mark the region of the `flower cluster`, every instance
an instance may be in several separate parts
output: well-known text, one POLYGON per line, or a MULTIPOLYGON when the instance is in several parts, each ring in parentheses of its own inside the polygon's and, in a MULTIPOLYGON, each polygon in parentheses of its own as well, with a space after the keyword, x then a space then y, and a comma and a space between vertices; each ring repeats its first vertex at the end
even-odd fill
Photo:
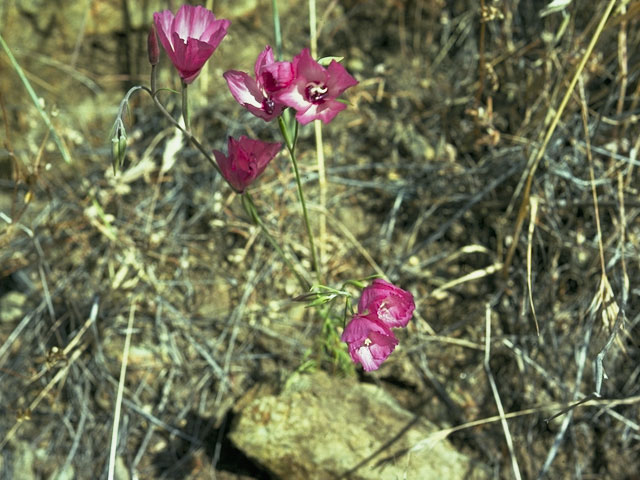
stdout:
MULTIPOLYGON (((346 89, 359 83, 337 62, 333 59, 326 69, 311 57, 309 50, 305 49, 291 61, 275 61, 271 47, 267 46, 258 56, 254 69, 255 79, 244 72, 231 70, 224 73, 224 77, 234 98, 251 113, 268 122, 280 116, 287 107, 295 108, 297 121, 303 125, 317 119, 329 123, 346 105, 337 99, 346 89)), ((185 87, 196 79, 204 65, 226 35, 230 21, 216 18, 212 12, 201 6, 183 5, 175 15, 169 10, 154 13, 154 26, 148 38, 149 61, 154 66, 158 61, 158 49, 156 34, 180 76, 185 87)), ((213 151, 220 172, 231 186, 241 194, 262 172, 279 151, 281 144, 264 142, 242 137, 238 140, 228 138, 228 156, 219 151, 213 151)))
POLYGON ((296 120, 303 125, 318 119, 328 124, 346 105, 336 99, 348 88, 354 86, 358 83, 345 69, 341 64, 333 60, 326 69, 311 57, 309 50, 305 48, 290 62, 275 62, 271 47, 267 46, 263 52, 259 55, 255 65, 255 80, 243 72, 232 70, 223 74, 235 99, 252 113, 268 122, 282 113, 285 107, 290 107, 296 110, 296 120))
MULTIPOLYGON (((188 104, 188 85, 195 81, 205 64, 226 36, 231 21, 216 18, 212 12, 201 6, 182 5, 175 15, 169 10, 153 13, 154 23, 147 39, 149 61, 151 65, 151 88, 136 86, 131 88, 121 103, 112 136, 112 150, 115 171, 123 163, 127 139, 122 118, 130 97, 136 90, 143 90, 150 94, 161 110, 217 168, 219 172, 236 192, 243 194, 243 204, 256 223, 261 226, 276 249, 287 259, 259 220, 250 196, 244 192, 265 169, 281 148, 281 143, 267 142, 242 136, 228 138, 227 155, 216 149, 211 156, 191 133, 188 104), (155 84, 159 52, 158 39, 182 79, 182 115, 184 123, 180 124, 159 101, 155 84)), ((295 146, 299 124, 305 125, 317 119, 326 124, 332 121, 347 106, 339 98, 345 90, 358 83, 334 57, 316 61, 306 47, 290 61, 276 61, 272 48, 267 45, 255 61, 253 76, 238 70, 226 71, 223 76, 235 100, 254 115, 268 122, 278 118, 278 123, 292 161, 298 187, 298 193, 309 238, 315 271, 319 271, 295 155, 295 146), (295 110, 295 124, 291 125, 284 113, 287 108, 295 110)), ((347 343, 349 354, 354 362, 361 363, 365 371, 377 370, 399 343, 391 328, 405 328, 414 313, 415 305, 412 294, 382 279, 376 279, 363 291, 355 313, 342 333, 341 340, 347 343)), ((340 295, 349 296, 348 292, 323 287, 328 294, 310 293, 316 302, 325 303, 340 295)), ((308 282, 299 276, 302 287, 308 289, 308 282)))
POLYGON ((348 344, 349 354, 354 362, 361 363, 365 371, 377 370, 395 348, 398 342, 391 329, 392 327, 401 328, 407 325, 412 316, 415 306, 412 294, 382 279, 375 279, 372 284, 363 290, 358 306, 357 312, 346 326, 341 339, 348 344))

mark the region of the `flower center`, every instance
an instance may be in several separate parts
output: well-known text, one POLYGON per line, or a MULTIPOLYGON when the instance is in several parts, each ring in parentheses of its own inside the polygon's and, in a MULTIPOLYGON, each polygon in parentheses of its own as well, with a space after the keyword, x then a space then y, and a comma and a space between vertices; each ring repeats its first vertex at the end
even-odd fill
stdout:
POLYGON ((313 82, 309 82, 305 88, 305 96, 308 101, 312 103, 316 104, 323 103, 324 99, 328 92, 328 88, 325 84, 321 83, 313 82))

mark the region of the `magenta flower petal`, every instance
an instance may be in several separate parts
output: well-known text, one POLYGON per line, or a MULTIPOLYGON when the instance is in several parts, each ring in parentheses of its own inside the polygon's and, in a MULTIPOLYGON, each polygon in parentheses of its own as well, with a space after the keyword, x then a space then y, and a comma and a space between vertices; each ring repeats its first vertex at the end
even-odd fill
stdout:
POLYGON ((291 62, 273 62, 262 67, 257 77, 259 81, 267 93, 272 94, 288 87, 294 81, 294 73, 291 62))
POLYGON ((327 73, 325 69, 311 57, 310 51, 308 48, 304 48, 299 55, 294 58, 294 69, 295 67, 297 76, 303 78, 307 82, 312 82, 327 83, 327 73))
POLYGON ((154 13, 154 20, 160 41, 184 82, 188 84, 195 80, 202 68, 224 37, 230 24, 229 20, 217 20, 214 14, 205 8, 200 6, 182 5, 175 16, 168 10, 154 13))
POLYGON ((263 95, 258 83, 246 73, 234 70, 230 70, 223 74, 231 93, 237 102, 245 106, 252 105, 258 108, 261 106, 263 95))
POLYGON ((154 21, 158 35, 163 46, 168 53, 173 52, 172 35, 172 25, 174 17, 171 11, 166 10, 164 11, 154 13, 154 21))
POLYGON ((275 62, 273 51, 270 46, 266 46, 264 50, 259 54, 256 60, 254 67, 254 73, 256 78, 259 78, 262 69, 275 62))
POLYGON ((358 304, 358 314, 376 318, 388 327, 405 327, 411 318, 415 308, 415 303, 412 294, 382 279, 375 279, 372 284, 363 290, 362 295, 358 304))
POLYGON ((293 71, 290 62, 275 62, 271 47, 267 46, 259 55, 254 66, 255 79, 250 78, 248 74, 232 70, 224 73, 224 77, 234 98, 244 107, 248 109, 251 113, 266 121, 270 121, 279 116, 286 107, 283 103, 275 100, 272 94, 283 88, 288 87, 293 79, 293 71))
POLYGON ((297 114, 296 119, 302 124, 306 124, 314 120, 318 119, 327 124, 341 111, 345 109, 346 105, 333 99, 332 101, 326 102, 321 105, 313 105, 305 111, 297 114))
POLYGON ((355 315, 346 327, 342 335, 341 339, 348 344, 349 353, 353 361, 357 363, 361 363, 365 371, 370 371, 378 369, 381 364, 385 361, 399 343, 389 328, 383 324, 373 319, 360 315, 355 315))
POLYGON ((222 152, 218 151, 213 152, 221 172, 224 177, 231 186, 237 191, 241 193, 262 173, 268 164, 275 156, 281 148, 281 143, 271 143, 250 139, 245 136, 241 136, 237 141, 229 136, 228 143, 228 155, 224 155, 222 152))
POLYGON ((182 5, 176 14, 173 23, 173 31, 177 32, 184 41, 191 37, 199 39, 202 35, 207 27, 209 22, 215 21, 215 16, 205 8, 201 6, 195 6, 188 9, 189 5, 182 5))
POLYGON ((337 97, 343 93, 346 89, 359 84, 346 70, 339 62, 332 60, 327 70, 328 74, 327 86, 332 97, 337 97))
MULTIPOLYGON (((294 108, 299 113, 303 113, 312 106, 306 99, 304 95, 304 84, 301 88, 297 88, 297 83, 294 82, 292 86, 276 94, 276 99, 289 107, 294 108)), ((302 124, 308 123, 307 121, 302 124)))
POLYGON ((347 89, 359 83, 339 63, 332 61, 327 69, 323 67, 311 57, 309 50, 305 48, 293 60, 292 65, 294 72, 294 78, 290 86, 274 94, 274 98, 297 111, 296 118, 302 125, 318 119, 328 124, 345 107, 344 103, 337 101, 337 97, 347 89))
POLYGON ((216 49, 227 34, 227 30, 231 22, 225 19, 220 19, 222 20, 217 20, 208 26, 200 40, 204 41, 216 49))
POLYGON ((199 40, 191 39, 186 44, 181 41, 177 33, 174 32, 174 57, 173 62, 178 70, 181 77, 186 84, 192 83, 199 74, 203 66, 215 49, 208 44, 199 40))

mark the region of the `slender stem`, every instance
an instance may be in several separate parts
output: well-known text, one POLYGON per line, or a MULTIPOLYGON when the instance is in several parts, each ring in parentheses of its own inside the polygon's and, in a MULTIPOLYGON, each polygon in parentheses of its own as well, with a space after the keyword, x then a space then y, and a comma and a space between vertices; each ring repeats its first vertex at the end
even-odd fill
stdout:
MULTIPOLYGON (((327 188, 325 161, 323 146, 322 125, 321 120, 315 120, 314 125, 316 145, 316 152, 318 171, 318 178, 320 198, 320 205, 323 210, 326 210, 327 188)), ((319 258, 320 265, 324 265, 324 260, 326 257, 326 240, 327 224, 325 215, 321 215, 319 219, 319 237, 320 241, 319 258)))
MULTIPOLYGON (((482 99, 482 95, 484 87, 485 71, 485 38, 486 22, 481 20, 480 25, 480 30, 478 52, 479 50, 478 75, 479 79, 478 86, 478 90, 476 93, 476 104, 480 103, 482 99)), ((481 0, 481 12, 485 12, 485 0, 481 0)))
POLYGON ((242 203, 246 211, 253 220, 255 224, 259 226, 269 242, 290 269, 293 272, 301 286, 306 291, 310 291, 311 286, 300 274, 274 238, 269 232, 260 217, 249 193, 246 192, 241 195, 242 203))
POLYGON ((273 21, 274 25, 274 31, 276 47, 276 53, 278 61, 282 61, 283 54, 282 41, 282 37, 281 32, 279 15, 278 11, 277 0, 272 0, 273 21))
MULTIPOLYGON (((278 118, 279 127, 284 139, 288 149, 290 152, 295 150, 295 140, 297 139, 291 137, 288 126, 286 120, 283 115, 278 118)), ((283 114, 287 111, 285 110, 283 114)))
POLYGON ((317 32, 316 9, 316 0, 308 0, 309 10, 309 15, 310 37, 310 51, 312 58, 317 58, 317 32))
POLYGON ((130 88, 121 102, 118 109, 117 118, 121 118, 124 114, 124 110, 128 107, 128 103, 135 92, 142 89, 150 93, 149 88, 139 85, 137 85, 130 88))
POLYGON ((124 388, 126 374, 131 342, 135 312, 135 299, 131 304, 130 311, 126 333, 119 380, 118 385, 115 409, 114 414, 112 434, 109 459, 108 480, 113 480, 115 476, 115 463, 117 450, 119 425, 121 416, 124 388))
POLYGON ((157 90, 156 83, 157 85, 157 72, 156 65, 151 65, 150 81, 151 89, 151 94, 154 96, 157 90))
POLYGON ((150 90, 145 87, 141 87, 150 94, 154 102, 163 115, 169 120, 171 124, 180 130, 189 140, 194 146, 194 147, 200 151, 221 176, 223 176, 216 162, 209 152, 208 152, 193 135, 190 131, 188 131, 177 121, 160 101, 157 97, 157 91, 152 94, 150 90))
MULTIPOLYGON (((319 120, 314 120, 314 125, 316 149, 316 154, 318 170, 318 178, 320 198, 320 207, 324 210, 326 206, 326 201, 327 189, 325 164, 322 135, 322 122, 319 120)), ((316 0, 308 0, 309 10, 310 44, 311 56, 317 59, 318 51, 318 39, 316 7, 316 0)), ((324 259, 326 255, 326 215, 321 215, 319 219, 319 237, 320 241, 319 250, 319 264, 324 267, 324 259)))
MULTIPOLYGON (((119 107, 117 116, 116 125, 118 121, 122 122, 122 117, 127 106, 130 98, 136 91, 143 90, 150 95, 156 106, 169 122, 183 133, 194 147, 203 154, 203 155, 220 175, 226 180, 214 158, 202 145, 186 126, 184 127, 175 119, 158 98, 159 91, 152 88, 151 89, 145 86, 137 85, 130 89, 125 96, 119 107)), ((183 89, 183 102, 186 95, 183 89)), ((229 184, 234 190, 235 188, 229 184)), ((188 112, 186 117, 188 119, 188 112)), ((153 80, 153 72, 152 77, 153 80)))
POLYGON ((284 120, 281 115, 278 119, 280 128, 281 131, 290 154, 298 191, 299 198, 302 209, 305 224, 309 240, 313 267, 319 280, 321 276, 315 247, 314 237, 312 231, 304 197, 303 190, 295 153, 295 142, 297 138, 297 129, 299 123, 295 122, 294 135, 292 139, 284 120))
MULTIPOLYGON (((299 123, 294 118, 294 125, 293 123, 294 130, 292 147, 294 152, 295 152, 295 148, 297 144, 297 140, 299 131, 299 123)), ((290 113, 289 109, 284 110, 288 113, 290 113)))
POLYGON ((182 114, 184 121, 186 131, 189 132, 191 131, 190 122, 190 115, 188 99, 188 85, 184 82, 182 82, 182 114))

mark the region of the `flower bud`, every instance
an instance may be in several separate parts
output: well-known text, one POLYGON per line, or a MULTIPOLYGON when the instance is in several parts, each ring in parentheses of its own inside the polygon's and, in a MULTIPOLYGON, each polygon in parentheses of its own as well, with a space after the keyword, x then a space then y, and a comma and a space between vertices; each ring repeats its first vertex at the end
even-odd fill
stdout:
POLYGON ((115 175, 121 168, 124 163, 126 153, 127 141, 127 137, 123 122, 119 117, 114 124, 113 133, 111 140, 111 147, 112 163, 115 175))
POLYGON ((159 58, 159 48, 158 41, 156 33, 155 25, 152 24, 149 32, 147 41, 148 47, 148 53, 149 63, 153 66, 157 65, 159 58))
POLYGON ((243 193, 246 188, 263 172, 269 163, 276 155, 281 147, 281 143, 272 143, 251 139, 245 136, 242 136, 237 140, 231 137, 228 140, 228 156, 217 150, 213 152, 219 168, 222 175, 229 184, 239 193, 243 193))

